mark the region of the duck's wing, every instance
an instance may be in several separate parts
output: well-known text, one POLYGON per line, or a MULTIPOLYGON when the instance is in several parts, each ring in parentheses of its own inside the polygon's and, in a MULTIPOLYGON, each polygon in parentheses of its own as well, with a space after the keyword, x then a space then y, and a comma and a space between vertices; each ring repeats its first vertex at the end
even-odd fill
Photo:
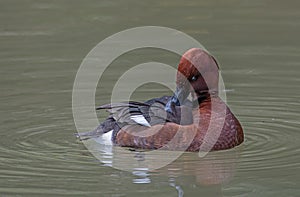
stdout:
POLYGON ((96 128, 93 131, 77 133, 74 135, 81 140, 84 140, 97 137, 103 134, 108 132, 113 131, 112 140, 114 140, 118 132, 123 126, 130 125, 138 124, 150 127, 149 120, 149 116, 146 109, 149 109, 149 104, 139 102, 131 101, 129 102, 107 104, 97 107, 96 110, 101 110, 105 109, 110 113, 109 117, 104 121, 96 128), (147 118, 146 120, 145 115, 147 118))
POLYGON ((164 124, 167 122, 173 122, 179 124, 192 124, 192 110, 191 105, 192 104, 188 103, 182 107, 175 107, 172 114, 165 111, 165 107, 171 96, 163 96, 163 97, 151 99, 143 103, 141 102, 132 101, 119 103, 107 104, 96 108, 96 110, 101 110, 106 109, 111 115, 93 131, 84 133, 79 133, 78 136, 80 138, 87 138, 96 137, 113 130, 112 140, 114 140, 119 130, 123 127, 127 125, 138 125, 146 127, 150 127, 154 125, 160 124, 164 124))
POLYGON ((174 106, 173 113, 169 113, 165 111, 165 107, 167 103, 171 97, 169 96, 163 96, 163 97, 151 99, 143 103, 141 102, 132 101, 120 103, 107 104, 96 108, 98 110, 102 109, 106 109, 110 114, 115 119, 117 123, 126 124, 138 124, 149 127, 155 125, 160 124, 164 124, 167 122, 171 122, 184 125, 192 123, 192 103, 188 100, 183 106, 174 106))
POLYGON ((108 104, 96 108, 97 110, 106 109, 110 114, 110 116, 112 116, 116 123, 123 125, 127 125, 138 124, 149 127, 151 126, 149 123, 149 115, 147 109, 151 108, 150 107, 149 105, 144 103, 132 101, 129 102, 108 104))

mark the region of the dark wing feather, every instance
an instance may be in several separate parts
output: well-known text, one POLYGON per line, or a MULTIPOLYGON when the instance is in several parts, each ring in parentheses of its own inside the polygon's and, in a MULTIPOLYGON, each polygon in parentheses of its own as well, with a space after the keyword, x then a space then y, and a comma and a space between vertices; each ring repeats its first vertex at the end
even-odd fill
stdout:
POLYGON ((139 124, 133 120, 132 120, 131 116, 136 115, 141 115, 149 122, 151 126, 158 124, 164 124, 167 122, 172 122, 183 125, 192 123, 192 105, 190 101, 188 101, 181 107, 174 106, 174 109, 172 114, 166 112, 164 108, 171 96, 165 96, 149 100, 144 103, 132 101, 121 103, 106 104, 96 108, 97 110, 106 109, 111 115, 93 131, 84 133, 79 133, 78 136, 80 139, 84 139, 98 136, 109 131, 113 130, 113 134, 112 138, 113 142, 118 132, 123 126, 128 125, 134 125, 139 124))

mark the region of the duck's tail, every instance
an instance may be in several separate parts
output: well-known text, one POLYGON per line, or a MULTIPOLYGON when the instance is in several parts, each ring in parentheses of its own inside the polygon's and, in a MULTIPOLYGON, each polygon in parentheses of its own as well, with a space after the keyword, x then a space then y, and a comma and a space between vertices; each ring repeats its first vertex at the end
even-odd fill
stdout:
POLYGON ((114 128, 115 124, 115 120, 111 117, 108 118, 96 128, 94 130, 86 132, 79 132, 74 134, 76 137, 77 138, 81 140, 86 140, 92 138, 96 138, 110 131, 114 128))

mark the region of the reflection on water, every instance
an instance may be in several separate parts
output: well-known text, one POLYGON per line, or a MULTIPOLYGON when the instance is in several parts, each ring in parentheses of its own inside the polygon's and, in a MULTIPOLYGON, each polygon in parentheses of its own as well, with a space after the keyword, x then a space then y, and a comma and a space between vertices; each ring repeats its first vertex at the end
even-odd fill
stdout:
MULTIPOLYGON (((134 0, 124 1, 68 1, 0 0, 0 85, 1 89, 0 104, 0 196, 64 196, 203 196, 296 196, 300 193, 299 186, 300 140, 299 125, 300 104, 299 79, 300 45, 298 41, 300 32, 299 19, 299 2, 290 0, 284 1, 250 1, 246 0, 210 1, 186 1, 172 0, 147 2, 134 0), (125 148, 105 146, 100 148, 95 147, 95 152, 101 159, 101 163, 72 135, 76 131, 73 120, 71 106, 72 88, 76 72, 83 58, 97 43, 116 32, 141 25, 157 25, 171 27, 187 33, 202 43, 219 61, 227 93, 227 100, 230 107, 242 123, 245 133, 245 141, 242 146, 231 150, 212 153, 201 159, 194 153, 186 153, 164 167, 155 170, 150 167, 158 161, 141 151, 130 151, 125 148), (126 171, 118 170, 126 167, 126 171)), ((108 103, 110 98, 110 92, 119 76, 132 66, 149 61, 156 61, 176 66, 178 57, 164 51, 146 50, 133 51, 118 58, 108 69, 102 83, 98 84, 96 99, 97 105, 108 103)), ((152 87, 148 86, 137 91, 133 96, 133 100, 143 100, 164 95, 169 91, 162 87, 152 87)), ((99 120, 103 120, 106 114, 99 114, 99 120)), ((160 162, 168 159, 163 157, 160 162)))
POLYGON ((134 178, 132 182, 135 183, 140 184, 151 183, 151 180, 148 173, 148 169, 146 168, 133 168, 132 170, 132 174, 137 178, 134 178))
POLYGON ((155 153, 155 157, 151 156, 151 151, 120 147, 109 145, 107 143, 101 136, 100 138, 88 140, 85 144, 93 154, 96 157, 101 161, 104 166, 112 167, 117 169, 129 171, 132 175, 132 183, 139 184, 149 184, 154 182, 155 177, 164 177, 165 181, 170 183, 164 187, 171 187, 175 188, 179 196, 183 196, 183 194, 193 192, 191 188, 186 192, 184 188, 191 185, 195 185, 194 190, 199 190, 198 186, 213 186, 214 188, 219 187, 216 194, 221 191, 221 185, 229 182, 233 177, 236 172, 240 158, 240 154, 243 148, 243 146, 227 151, 212 152, 202 158, 196 153, 186 152, 179 156, 176 160, 161 168, 157 169, 152 168, 160 165, 153 165, 153 163, 159 163, 167 157, 171 157, 178 154, 174 154, 175 151, 158 151, 155 153))

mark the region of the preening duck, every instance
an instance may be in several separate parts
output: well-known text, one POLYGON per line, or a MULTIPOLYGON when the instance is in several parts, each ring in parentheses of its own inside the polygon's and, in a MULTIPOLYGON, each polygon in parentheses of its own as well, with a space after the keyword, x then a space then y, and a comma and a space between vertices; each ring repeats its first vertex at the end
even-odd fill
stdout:
POLYGON ((244 139, 243 130, 238 120, 218 95, 219 68, 215 58, 202 49, 198 48, 193 48, 184 53, 179 63, 176 82, 176 90, 173 96, 165 96, 149 100, 143 103, 132 101, 121 103, 103 105, 95 109, 99 110, 106 109, 110 114, 108 118, 103 122, 93 131, 76 134, 81 139, 93 138, 111 132, 111 140, 116 145, 127 147, 147 149, 160 149, 173 150, 196 151, 202 150, 205 151, 222 150, 232 148, 242 143, 244 139), (191 100, 188 99, 190 94, 191 100))

